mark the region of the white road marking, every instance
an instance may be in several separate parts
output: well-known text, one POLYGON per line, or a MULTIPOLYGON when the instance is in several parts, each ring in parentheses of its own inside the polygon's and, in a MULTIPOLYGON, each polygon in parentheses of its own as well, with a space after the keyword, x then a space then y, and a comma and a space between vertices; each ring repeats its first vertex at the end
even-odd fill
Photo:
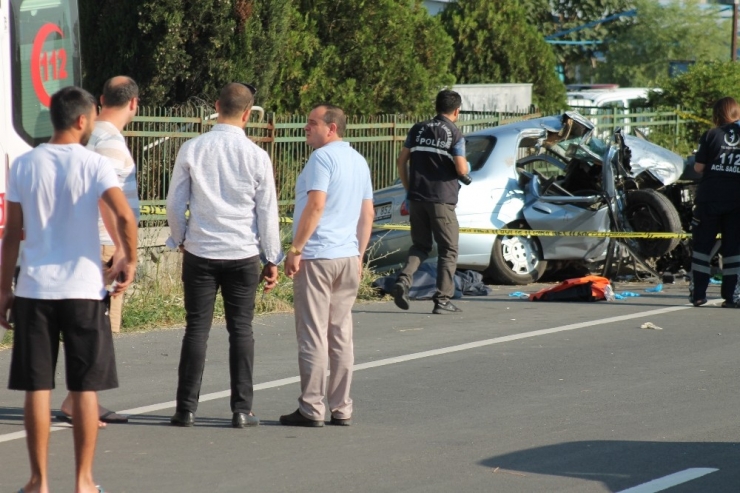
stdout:
POLYGON ((668 475, 622 491, 617 493, 654 493, 663 491, 674 486, 688 482, 719 470, 715 468, 692 468, 668 475))
MULTIPOLYGON (((400 356, 383 359, 376 361, 358 364, 354 366, 354 371, 358 371, 436 356, 514 341, 612 323, 675 312, 693 308, 691 305, 681 305, 618 316, 565 325, 557 327, 499 337, 400 356)), ((131 416, 175 408, 175 400, 162 403, 118 411, 118 413, 131 416)), ((300 382, 299 376, 295 376, 254 385, 254 390, 263 390, 300 382)), ((199 402, 203 402, 218 399, 230 397, 230 389, 199 396, 199 402)), ((0 443, 25 438, 25 431, 0 435, 0 443)), ((51 432, 70 429, 70 426, 51 426, 51 432)), ((717 304, 723 300, 711 300, 708 304, 717 304)))

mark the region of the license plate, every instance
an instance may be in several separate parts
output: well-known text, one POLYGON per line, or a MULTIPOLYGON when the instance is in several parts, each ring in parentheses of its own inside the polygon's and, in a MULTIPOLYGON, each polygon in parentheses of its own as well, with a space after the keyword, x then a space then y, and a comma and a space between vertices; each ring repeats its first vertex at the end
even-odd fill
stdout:
POLYGON ((392 203, 387 203, 383 204, 375 205, 374 209, 375 213, 375 217, 374 221, 378 221, 387 219, 391 218, 392 214, 392 203))

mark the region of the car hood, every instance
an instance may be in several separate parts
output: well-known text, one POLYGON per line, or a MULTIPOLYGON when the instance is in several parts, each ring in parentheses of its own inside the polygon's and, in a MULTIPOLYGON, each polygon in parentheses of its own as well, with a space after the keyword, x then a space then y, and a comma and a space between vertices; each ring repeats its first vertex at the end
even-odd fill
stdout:
POLYGON ((648 172, 664 185, 668 185, 677 182, 684 170, 684 159, 674 152, 643 139, 630 135, 625 135, 625 144, 631 149, 631 174, 634 178, 644 171, 648 172))

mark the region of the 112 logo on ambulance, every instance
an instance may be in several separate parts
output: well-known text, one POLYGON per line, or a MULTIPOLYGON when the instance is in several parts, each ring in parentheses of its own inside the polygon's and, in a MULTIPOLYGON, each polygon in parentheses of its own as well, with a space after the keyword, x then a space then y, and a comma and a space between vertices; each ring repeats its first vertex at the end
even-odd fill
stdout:
POLYGON ((62 47, 48 51, 44 49, 44 45, 52 34, 58 34, 60 38, 64 38, 64 34, 61 28, 55 24, 51 23, 45 23, 38 31, 34 39, 31 53, 30 62, 31 78, 34 91, 40 103, 45 107, 49 107, 51 98, 45 87, 44 83, 50 80, 63 80, 69 77, 67 69, 67 55, 66 50, 62 47))

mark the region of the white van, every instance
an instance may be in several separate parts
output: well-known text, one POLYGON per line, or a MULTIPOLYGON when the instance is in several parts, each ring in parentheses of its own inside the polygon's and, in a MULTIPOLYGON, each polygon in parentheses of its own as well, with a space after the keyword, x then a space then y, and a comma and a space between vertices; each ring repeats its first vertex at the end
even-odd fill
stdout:
POLYGON ((580 91, 569 91, 566 93, 568 105, 575 109, 586 107, 587 108, 605 108, 628 109, 632 107, 637 100, 646 100, 648 96, 649 91, 658 89, 642 88, 615 88, 611 89, 595 89, 580 91))
MULTIPOLYGON (((603 109, 613 109, 619 114, 629 114, 631 109, 640 101, 645 101, 650 91, 657 91, 661 89, 641 88, 610 88, 608 89, 592 89, 567 92, 567 103, 571 109, 575 109, 585 116, 601 114, 603 109)), ((609 119, 600 122, 595 118, 590 118, 593 123, 601 127, 597 134, 600 138, 608 139, 615 126, 621 126, 626 134, 631 134, 633 129, 631 125, 633 118, 629 117, 617 118, 613 125, 608 124, 609 119)), ((638 127, 641 134, 646 135, 651 131, 649 126, 638 127)))

